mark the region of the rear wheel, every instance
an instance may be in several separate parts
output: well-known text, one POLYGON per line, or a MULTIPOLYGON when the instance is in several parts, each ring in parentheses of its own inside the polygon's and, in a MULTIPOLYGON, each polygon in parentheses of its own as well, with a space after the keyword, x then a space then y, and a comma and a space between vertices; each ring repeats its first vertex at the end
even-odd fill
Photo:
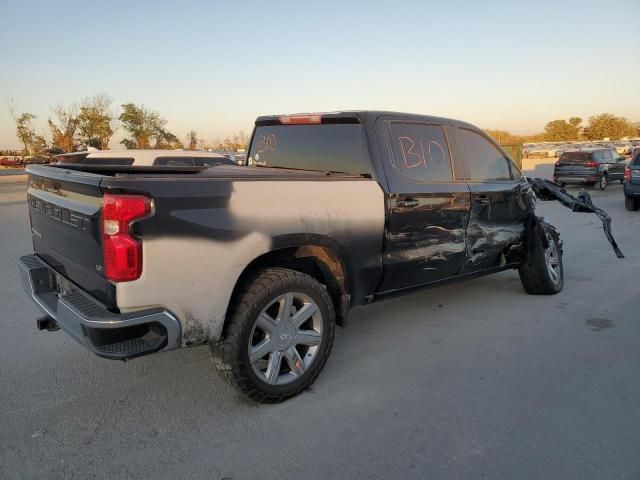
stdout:
POLYGON ((603 173, 600 177, 600 178, 597 184, 599 189, 602 191, 603 191, 606 189, 608 182, 607 174, 605 173, 603 173))
POLYGON ((332 302, 324 286, 310 276, 296 271, 280 268, 271 268, 260 272, 246 282, 237 296, 226 333, 223 339, 211 347, 215 366, 225 380, 253 400, 265 403, 277 403, 298 394, 311 385, 323 368, 330 353, 335 333, 335 314, 332 302))
POLYGON ((629 211, 636 211, 640 209, 640 199, 633 198, 631 197, 625 196, 625 208, 629 211))
POLYGON ((529 294, 542 295, 550 295, 558 293, 562 290, 563 286, 562 246, 557 233, 549 224, 541 223, 548 246, 545 248, 542 241, 537 235, 533 235, 528 241, 534 243, 529 247, 530 257, 522 262, 519 268, 519 273, 522 284, 525 290, 529 294))

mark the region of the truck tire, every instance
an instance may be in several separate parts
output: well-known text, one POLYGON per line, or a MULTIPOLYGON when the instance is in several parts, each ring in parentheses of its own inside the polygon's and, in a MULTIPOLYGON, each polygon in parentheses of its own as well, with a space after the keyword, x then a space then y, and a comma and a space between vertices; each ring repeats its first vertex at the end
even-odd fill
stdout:
POLYGON ((640 207, 640 199, 633 198, 631 197, 625 196, 625 206, 626 210, 631 211, 637 211, 640 207))
POLYGON ((331 299, 323 285, 309 275, 283 268, 270 268, 258 272, 242 284, 230 311, 230 320, 222 339, 211 346, 215 367, 225 380, 252 400, 264 403, 278 403, 300 393, 311 385, 323 368, 330 354, 335 334, 335 310, 331 299))
POLYGON ((548 247, 545 248, 541 239, 536 235, 532 235, 533 242, 529 249, 529 258, 524 259, 519 266, 519 275, 523 286, 526 293, 534 295, 551 295, 559 293, 563 288, 563 279, 562 246, 557 233, 549 224, 542 222, 541 226, 547 239, 548 247))

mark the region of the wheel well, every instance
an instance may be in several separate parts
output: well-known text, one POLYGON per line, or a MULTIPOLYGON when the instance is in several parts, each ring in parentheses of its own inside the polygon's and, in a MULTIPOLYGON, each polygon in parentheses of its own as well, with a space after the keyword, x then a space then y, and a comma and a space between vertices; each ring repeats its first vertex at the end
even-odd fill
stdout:
POLYGON ((344 326, 350 302, 350 297, 348 289, 346 270, 342 261, 335 251, 327 247, 314 245, 304 245, 304 246, 284 248, 266 253, 258 257, 245 267, 234 288, 225 319, 224 332, 231 314, 230 310, 234 303, 234 299, 240 288, 254 272, 270 267, 279 267, 291 269, 309 275, 324 285, 332 300, 336 315, 336 321, 338 325, 344 326))

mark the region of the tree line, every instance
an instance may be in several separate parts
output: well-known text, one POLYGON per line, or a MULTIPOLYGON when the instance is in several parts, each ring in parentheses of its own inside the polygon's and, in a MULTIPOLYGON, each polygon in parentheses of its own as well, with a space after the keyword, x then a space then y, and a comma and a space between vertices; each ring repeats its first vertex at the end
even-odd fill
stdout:
POLYGON ((33 122, 38 116, 29 112, 18 112, 15 102, 11 100, 7 101, 8 110, 16 126, 16 136, 23 145, 25 155, 40 155, 46 152, 66 153, 83 150, 89 147, 108 149, 112 137, 119 126, 127 133, 120 143, 127 149, 207 149, 232 152, 245 148, 249 137, 242 131, 236 134, 209 144, 199 137, 195 130, 190 130, 183 141, 166 128, 167 121, 158 112, 132 102, 121 104, 118 115, 112 105, 113 101, 110 96, 100 93, 65 106, 60 104, 53 105, 47 121, 50 138, 37 133, 33 122))
POLYGON ((599 115, 589 117, 587 123, 583 126, 583 119, 579 117, 571 117, 567 120, 563 119, 552 120, 545 125, 543 132, 531 135, 515 135, 507 131, 486 129, 485 131, 500 143, 506 144, 510 143, 519 144, 529 142, 538 142, 545 141, 554 142, 588 140, 601 140, 605 138, 616 139, 640 136, 640 124, 631 122, 626 118, 607 113, 603 113, 599 115))
MULTIPOLYGON (((119 125, 127 134, 120 143, 127 149, 207 149, 230 152, 245 148, 249 138, 243 131, 210 144, 201 139, 195 130, 190 130, 183 141, 166 128, 167 121, 158 112, 132 102, 122 104, 117 115, 114 109, 111 96, 101 93, 66 106, 59 104, 53 106, 47 121, 50 139, 36 132, 33 122, 38 116, 29 112, 18 112, 14 100, 7 101, 10 115, 16 125, 16 136, 23 145, 25 154, 37 155, 54 150, 59 153, 83 150, 89 147, 108 149, 112 137, 119 125)), ((485 130, 500 143, 518 143, 548 141, 598 140, 605 138, 619 139, 623 137, 640 135, 640 127, 631 123, 628 119, 607 113, 590 117, 585 125, 580 117, 553 120, 546 124, 543 132, 532 135, 516 135, 504 130, 485 130)))

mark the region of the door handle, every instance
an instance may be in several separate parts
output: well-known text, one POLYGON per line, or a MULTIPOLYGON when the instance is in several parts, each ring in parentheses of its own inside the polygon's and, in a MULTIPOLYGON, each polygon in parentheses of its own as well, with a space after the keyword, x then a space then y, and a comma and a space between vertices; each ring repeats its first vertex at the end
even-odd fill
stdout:
POLYGON ((487 196, 481 195, 474 197, 474 203, 482 205, 488 205, 490 202, 490 200, 487 196))
POLYGON ((408 198, 404 200, 399 200, 396 202, 396 206, 399 207, 410 208, 419 206, 419 204, 418 200, 412 198, 408 198))

